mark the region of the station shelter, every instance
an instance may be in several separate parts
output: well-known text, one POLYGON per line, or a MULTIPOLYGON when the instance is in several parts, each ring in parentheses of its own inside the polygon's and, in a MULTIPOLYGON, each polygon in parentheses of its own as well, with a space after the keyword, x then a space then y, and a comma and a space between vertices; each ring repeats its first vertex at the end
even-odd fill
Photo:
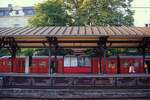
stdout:
MULTIPOLYGON (((54 62, 51 58, 51 51, 52 49, 57 52, 58 49, 63 49, 68 48, 72 49, 75 53, 76 54, 75 56, 66 56, 61 59, 65 60, 63 61, 58 62, 62 67, 58 69, 58 72, 67 73, 73 73, 77 72, 82 73, 90 72, 97 73, 108 73, 109 71, 107 67, 107 59, 106 54, 108 49, 111 48, 136 48, 140 50, 142 54, 142 60, 138 60, 141 61, 142 65, 140 66, 144 66, 146 59, 148 62, 148 60, 145 56, 145 50, 150 47, 150 28, 144 27, 133 27, 119 26, 121 27, 115 26, 106 27, 96 26, 77 26, 69 27, 63 26, 65 27, 59 26, 51 26, 49 27, 18 27, 12 28, 8 27, 0 28, 0 49, 5 48, 7 48, 10 52, 12 56, 9 60, 12 62, 10 72, 13 70, 17 70, 18 69, 13 68, 16 62, 12 59, 16 58, 16 52, 22 48, 44 48, 48 49, 49 53, 48 58, 46 61, 48 67, 45 69, 48 74, 52 73, 51 72, 51 65, 57 61, 55 59, 54 62), (84 55, 86 57, 80 56, 81 54, 82 56, 82 51, 86 49, 96 49, 103 53, 99 55, 96 56, 98 57, 93 57, 91 63, 90 60, 91 60, 88 56, 84 55), (89 66, 93 66, 92 68, 87 67, 89 66), (71 66, 75 67, 73 70, 71 66), (78 58, 76 55, 79 55, 78 58), (98 66, 99 67, 94 67, 94 66, 98 66), (86 67, 81 67, 81 66, 85 66, 86 67)), ((120 58, 119 54, 114 62, 116 62, 117 69, 112 72, 119 73, 123 70, 125 71, 125 69, 122 69, 120 67, 122 63, 120 59, 120 58)), ((30 62, 27 61, 31 58, 29 57, 28 56, 25 60, 25 68, 19 69, 18 70, 22 70, 21 72, 29 73, 33 70, 31 68, 29 72, 29 66, 30 62)), ((1 71, 5 68, 0 68, 1 71)), ((113 62, 110 64, 113 65, 113 62)), ((39 65, 34 65, 37 66, 41 66, 39 65)), ((53 58, 57 58, 56 56, 53 58)))

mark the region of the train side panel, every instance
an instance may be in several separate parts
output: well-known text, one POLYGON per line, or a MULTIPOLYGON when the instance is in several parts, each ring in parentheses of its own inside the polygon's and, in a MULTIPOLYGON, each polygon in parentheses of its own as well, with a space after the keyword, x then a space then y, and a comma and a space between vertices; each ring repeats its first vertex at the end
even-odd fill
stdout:
POLYGON ((135 73, 144 73, 143 60, 143 58, 141 57, 135 57, 131 56, 131 58, 129 55, 128 57, 124 57, 120 58, 120 73, 129 73, 129 66, 132 65, 135 67, 135 73))
POLYGON ((92 73, 94 74, 98 74, 100 69, 99 70, 100 61, 99 63, 99 58, 97 57, 95 57, 91 59, 92 61, 91 66, 92 64, 91 68, 92 66, 92 73))
POLYGON ((15 73, 24 73, 25 71, 25 58, 14 58, 13 61, 14 62, 13 71, 15 73))
POLYGON ((57 61, 58 65, 57 69, 58 67, 58 73, 64 73, 64 69, 63 71, 64 67, 64 59, 62 58, 58 58, 57 61))
POLYGON ((117 74, 117 58, 115 57, 110 58, 112 57, 105 59, 107 60, 106 63, 106 70, 107 74, 117 74))
POLYGON ((7 58, 1 58, 0 61, 0 72, 4 73, 8 73, 11 72, 12 69, 10 68, 12 67, 11 62, 11 58, 10 60, 7 56, 7 58))

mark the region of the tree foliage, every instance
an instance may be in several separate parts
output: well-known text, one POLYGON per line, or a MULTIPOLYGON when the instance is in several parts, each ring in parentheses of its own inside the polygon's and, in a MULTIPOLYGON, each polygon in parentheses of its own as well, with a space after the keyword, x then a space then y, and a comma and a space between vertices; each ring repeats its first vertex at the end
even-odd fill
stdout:
POLYGON ((77 26, 75 25, 82 26, 86 26, 88 25, 93 26, 97 25, 102 26, 113 26, 124 25, 129 26, 133 25, 133 21, 134 21, 132 16, 133 14, 133 12, 129 9, 131 5, 129 4, 134 0, 49 0, 47 1, 39 4, 35 6, 36 12, 36 16, 33 17, 29 22, 31 26, 77 26))

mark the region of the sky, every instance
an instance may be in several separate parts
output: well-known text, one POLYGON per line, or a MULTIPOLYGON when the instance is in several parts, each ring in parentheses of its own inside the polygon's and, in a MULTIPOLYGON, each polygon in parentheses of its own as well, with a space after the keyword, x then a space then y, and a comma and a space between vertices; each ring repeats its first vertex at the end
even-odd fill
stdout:
POLYGON ((146 23, 147 24, 150 24, 150 0, 134 0, 132 3, 132 7, 148 7, 146 8, 131 8, 135 11, 134 16, 134 24, 135 26, 139 26, 144 27, 146 23))
MULTIPOLYGON (((142 26, 142 27, 146 24, 150 24, 150 5, 150 0, 133 0, 132 5, 132 7, 149 7, 149 8, 133 8, 131 9, 135 11, 134 16, 134 20, 135 20, 134 22, 135 26, 142 26)), ((44 0, 0 0, 0 7, 7 7, 8 4, 12 4, 16 6, 32 6, 40 2, 46 1, 44 0)))

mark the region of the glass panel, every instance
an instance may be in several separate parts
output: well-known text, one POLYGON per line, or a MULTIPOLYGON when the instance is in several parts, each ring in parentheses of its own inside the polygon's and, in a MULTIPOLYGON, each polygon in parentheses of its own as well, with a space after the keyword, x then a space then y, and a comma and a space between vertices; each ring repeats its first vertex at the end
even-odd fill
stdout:
POLYGON ((91 65, 91 58, 89 57, 64 57, 64 67, 85 67, 83 66, 88 67, 86 66, 90 67, 91 65))
POLYGON ((84 58, 82 57, 78 57, 77 59, 78 63, 78 66, 84 66, 84 58))
POLYGON ((90 68, 91 64, 91 58, 89 57, 85 57, 85 61, 84 59, 85 63, 84 62, 85 66, 89 66, 90 68))
POLYGON ((71 57, 71 67, 77 67, 78 66, 77 61, 77 57, 71 57))
POLYGON ((70 57, 64 57, 64 67, 70 67, 71 66, 70 61, 70 57))
POLYGON ((2 11, 0 11, 0 16, 4 16, 4 12, 2 11))
POLYGON ((12 62, 10 61, 8 61, 7 65, 8 63, 8 67, 11 67, 12 66, 12 62))

